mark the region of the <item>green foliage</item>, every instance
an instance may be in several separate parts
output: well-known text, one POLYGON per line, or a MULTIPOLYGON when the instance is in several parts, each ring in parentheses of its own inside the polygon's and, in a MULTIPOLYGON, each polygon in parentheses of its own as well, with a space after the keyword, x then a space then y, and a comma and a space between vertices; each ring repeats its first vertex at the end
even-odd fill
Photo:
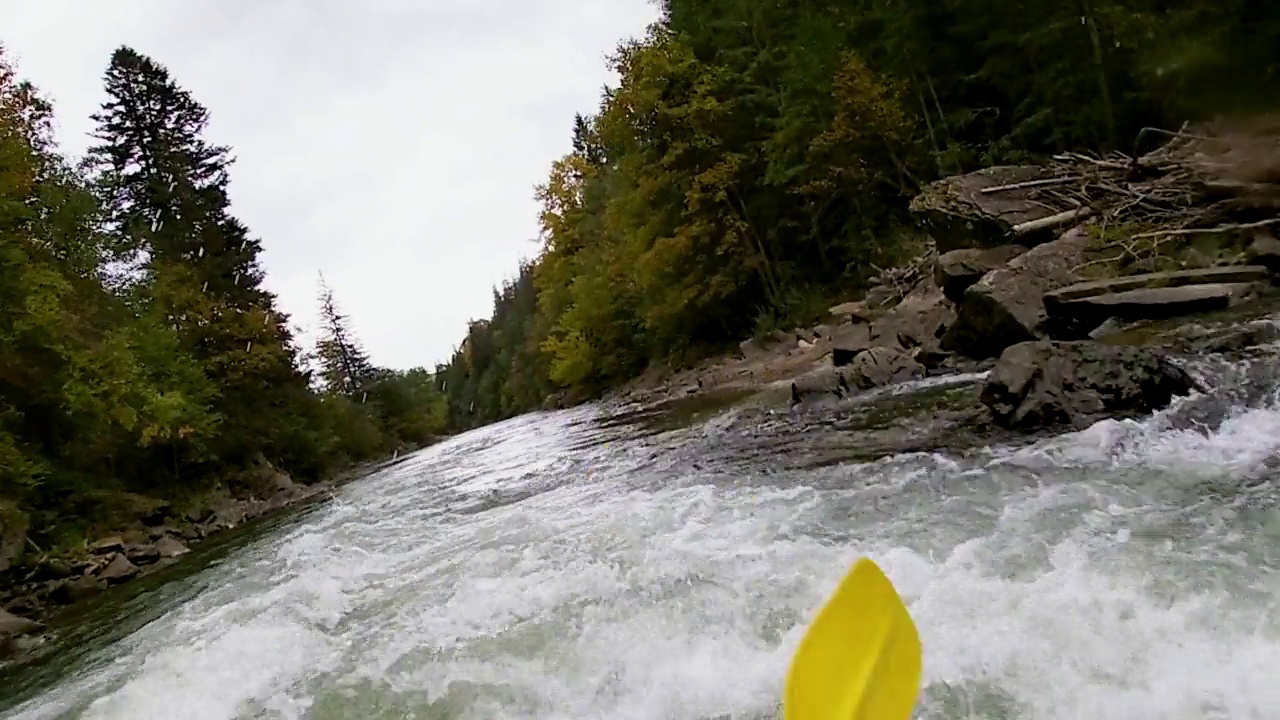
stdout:
POLYGON ((662 0, 662 17, 641 39, 624 42, 610 61, 620 81, 605 91, 597 114, 573 117, 571 152, 553 164, 547 182, 538 188, 544 246, 533 267, 537 310, 518 334, 500 302, 491 321, 473 322, 461 349, 441 372, 454 426, 466 427, 539 406, 536 394, 517 406, 501 401, 518 356, 525 386, 584 398, 634 375, 650 363, 680 363, 757 333, 813 320, 820 303, 861 293, 874 268, 898 262, 916 250, 907 204, 922 185, 944 174, 971 170, 983 164, 1030 161, 1064 149, 1129 149, 1142 126, 1174 127, 1221 112, 1274 109, 1280 76, 1280 12, 1266 3, 1232 0, 1224 5, 1195 0, 1087 0, 1064 4, 970 0, 907 3, 884 0, 803 0, 784 4, 758 0, 662 0))
POLYGON ((299 479, 316 479, 340 466, 431 441, 445 429, 444 399, 426 371, 376 371, 363 360, 361 397, 323 396, 313 391, 284 316, 261 284, 260 245, 228 211, 229 151, 202 138, 208 113, 155 62, 125 47, 114 53, 106 78, 108 99, 98 116, 98 141, 85 168, 73 168, 58 154, 51 137, 52 109, 0 54, 0 500, 32 516, 34 537, 47 546, 81 538, 88 528, 107 529, 130 518, 130 492, 177 499, 200 493, 220 479, 233 477, 259 453, 299 479))

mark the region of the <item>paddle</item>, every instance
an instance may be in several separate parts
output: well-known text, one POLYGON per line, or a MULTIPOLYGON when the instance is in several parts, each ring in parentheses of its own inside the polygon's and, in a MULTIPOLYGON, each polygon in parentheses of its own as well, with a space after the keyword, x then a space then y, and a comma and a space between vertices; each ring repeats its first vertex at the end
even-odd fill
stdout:
POLYGON ((875 563, 865 557, 858 560, 810 626, 793 659, 787 680, 784 698, 784 720, 909 720, 921 685, 922 650, 917 630, 896 590, 875 563))

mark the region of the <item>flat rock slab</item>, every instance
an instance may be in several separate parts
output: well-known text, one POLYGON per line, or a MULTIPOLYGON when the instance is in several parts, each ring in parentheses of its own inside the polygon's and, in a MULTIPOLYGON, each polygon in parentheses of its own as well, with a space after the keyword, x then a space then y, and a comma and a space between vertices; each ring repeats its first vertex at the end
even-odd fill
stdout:
POLYGON ((1105 294, 1116 294, 1141 289, 1171 288, 1207 284, 1226 284, 1264 282, 1271 279, 1271 271, 1262 265, 1245 265, 1142 274, 1110 279, 1076 283, 1045 293, 1044 300, 1046 308, 1058 303, 1067 302, 1105 294))
POLYGON ((1150 320, 1165 319, 1183 315, 1224 309, 1236 302, 1251 296, 1258 285, 1251 283, 1216 283, 1166 287, 1140 288, 1126 291, 1095 295, 1058 303, 1048 307, 1052 315, 1100 323, 1111 317, 1127 320, 1150 320))

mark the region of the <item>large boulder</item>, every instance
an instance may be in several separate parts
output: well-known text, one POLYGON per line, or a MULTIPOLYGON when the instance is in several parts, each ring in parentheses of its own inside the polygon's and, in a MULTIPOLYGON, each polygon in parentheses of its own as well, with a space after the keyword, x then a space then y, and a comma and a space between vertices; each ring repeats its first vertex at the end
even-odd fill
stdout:
POLYGON ((962 300, 964 292, 989 272, 1003 266, 1011 260, 1027 251, 1026 247, 1019 245, 1003 245, 991 248, 964 248, 950 251, 939 256, 936 263, 934 273, 935 282, 942 289, 943 295, 953 302, 958 303, 962 300))
POLYGON ((857 355, 843 372, 845 380, 850 388, 867 389, 886 386, 919 378, 925 376, 925 368, 907 352, 899 348, 886 346, 876 346, 857 355))
POLYGON ((910 204, 910 208, 918 217, 923 228, 934 241, 938 252, 943 253, 962 248, 984 248, 1012 243, 1031 244, 1050 239, 1061 210, 1041 198, 1046 188, 1058 182, 1041 166, 996 166, 961 175, 944 178, 928 185, 910 204))
POLYGON ((1084 427, 1106 416, 1143 414, 1164 408, 1174 396, 1187 394, 1199 388, 1192 377, 1172 362, 1167 352, 1153 347, 1110 345, 1087 341, 1070 342, 1036 341, 1017 344, 1003 351, 981 392, 981 402, 990 409, 996 425, 1010 429, 1033 430, 1058 426, 1084 427))
POLYGON ((966 290, 957 310, 957 318, 941 340, 942 349, 977 359, 996 357, 1006 348, 1016 344, 1045 337, 1047 316, 1043 299, 1045 293, 1081 280, 1079 273, 1089 244, 1089 236, 1083 227, 1077 227, 1055 240, 1038 246, 1014 258, 1004 266, 992 271, 966 290))

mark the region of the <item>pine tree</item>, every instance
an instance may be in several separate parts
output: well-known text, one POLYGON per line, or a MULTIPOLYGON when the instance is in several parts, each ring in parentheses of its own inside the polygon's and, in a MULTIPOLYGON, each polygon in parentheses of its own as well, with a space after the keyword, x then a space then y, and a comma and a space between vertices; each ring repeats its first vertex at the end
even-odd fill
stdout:
POLYGON ((98 141, 88 155, 120 259, 153 271, 160 265, 179 264, 192 268, 203 290, 241 310, 270 301, 261 288, 262 272, 256 259, 262 247, 229 212, 228 173, 232 161, 227 148, 209 143, 202 136, 208 123, 208 111, 175 83, 164 66, 126 46, 115 50, 104 80, 109 99, 92 118, 99 124, 94 136, 98 141))
POLYGON ((349 319, 338 307, 332 291, 321 276, 319 293, 322 334, 316 345, 316 354, 324 387, 329 393, 354 397, 368 389, 369 384, 378 374, 349 327, 349 319))
POLYGON ((297 366, 297 354, 284 315, 276 310, 273 295, 261 287, 263 274, 257 259, 262 246, 230 212, 228 189, 231 160, 228 149, 203 138, 209 112, 173 80, 162 64, 123 46, 114 52, 104 79, 108 98, 97 115, 96 145, 89 150, 88 161, 117 258, 129 267, 135 301, 157 310, 182 336, 187 348, 220 390, 219 410, 226 420, 221 452, 232 457, 269 449, 287 455, 282 438, 296 431, 312 398, 306 391, 308 382, 297 366))

